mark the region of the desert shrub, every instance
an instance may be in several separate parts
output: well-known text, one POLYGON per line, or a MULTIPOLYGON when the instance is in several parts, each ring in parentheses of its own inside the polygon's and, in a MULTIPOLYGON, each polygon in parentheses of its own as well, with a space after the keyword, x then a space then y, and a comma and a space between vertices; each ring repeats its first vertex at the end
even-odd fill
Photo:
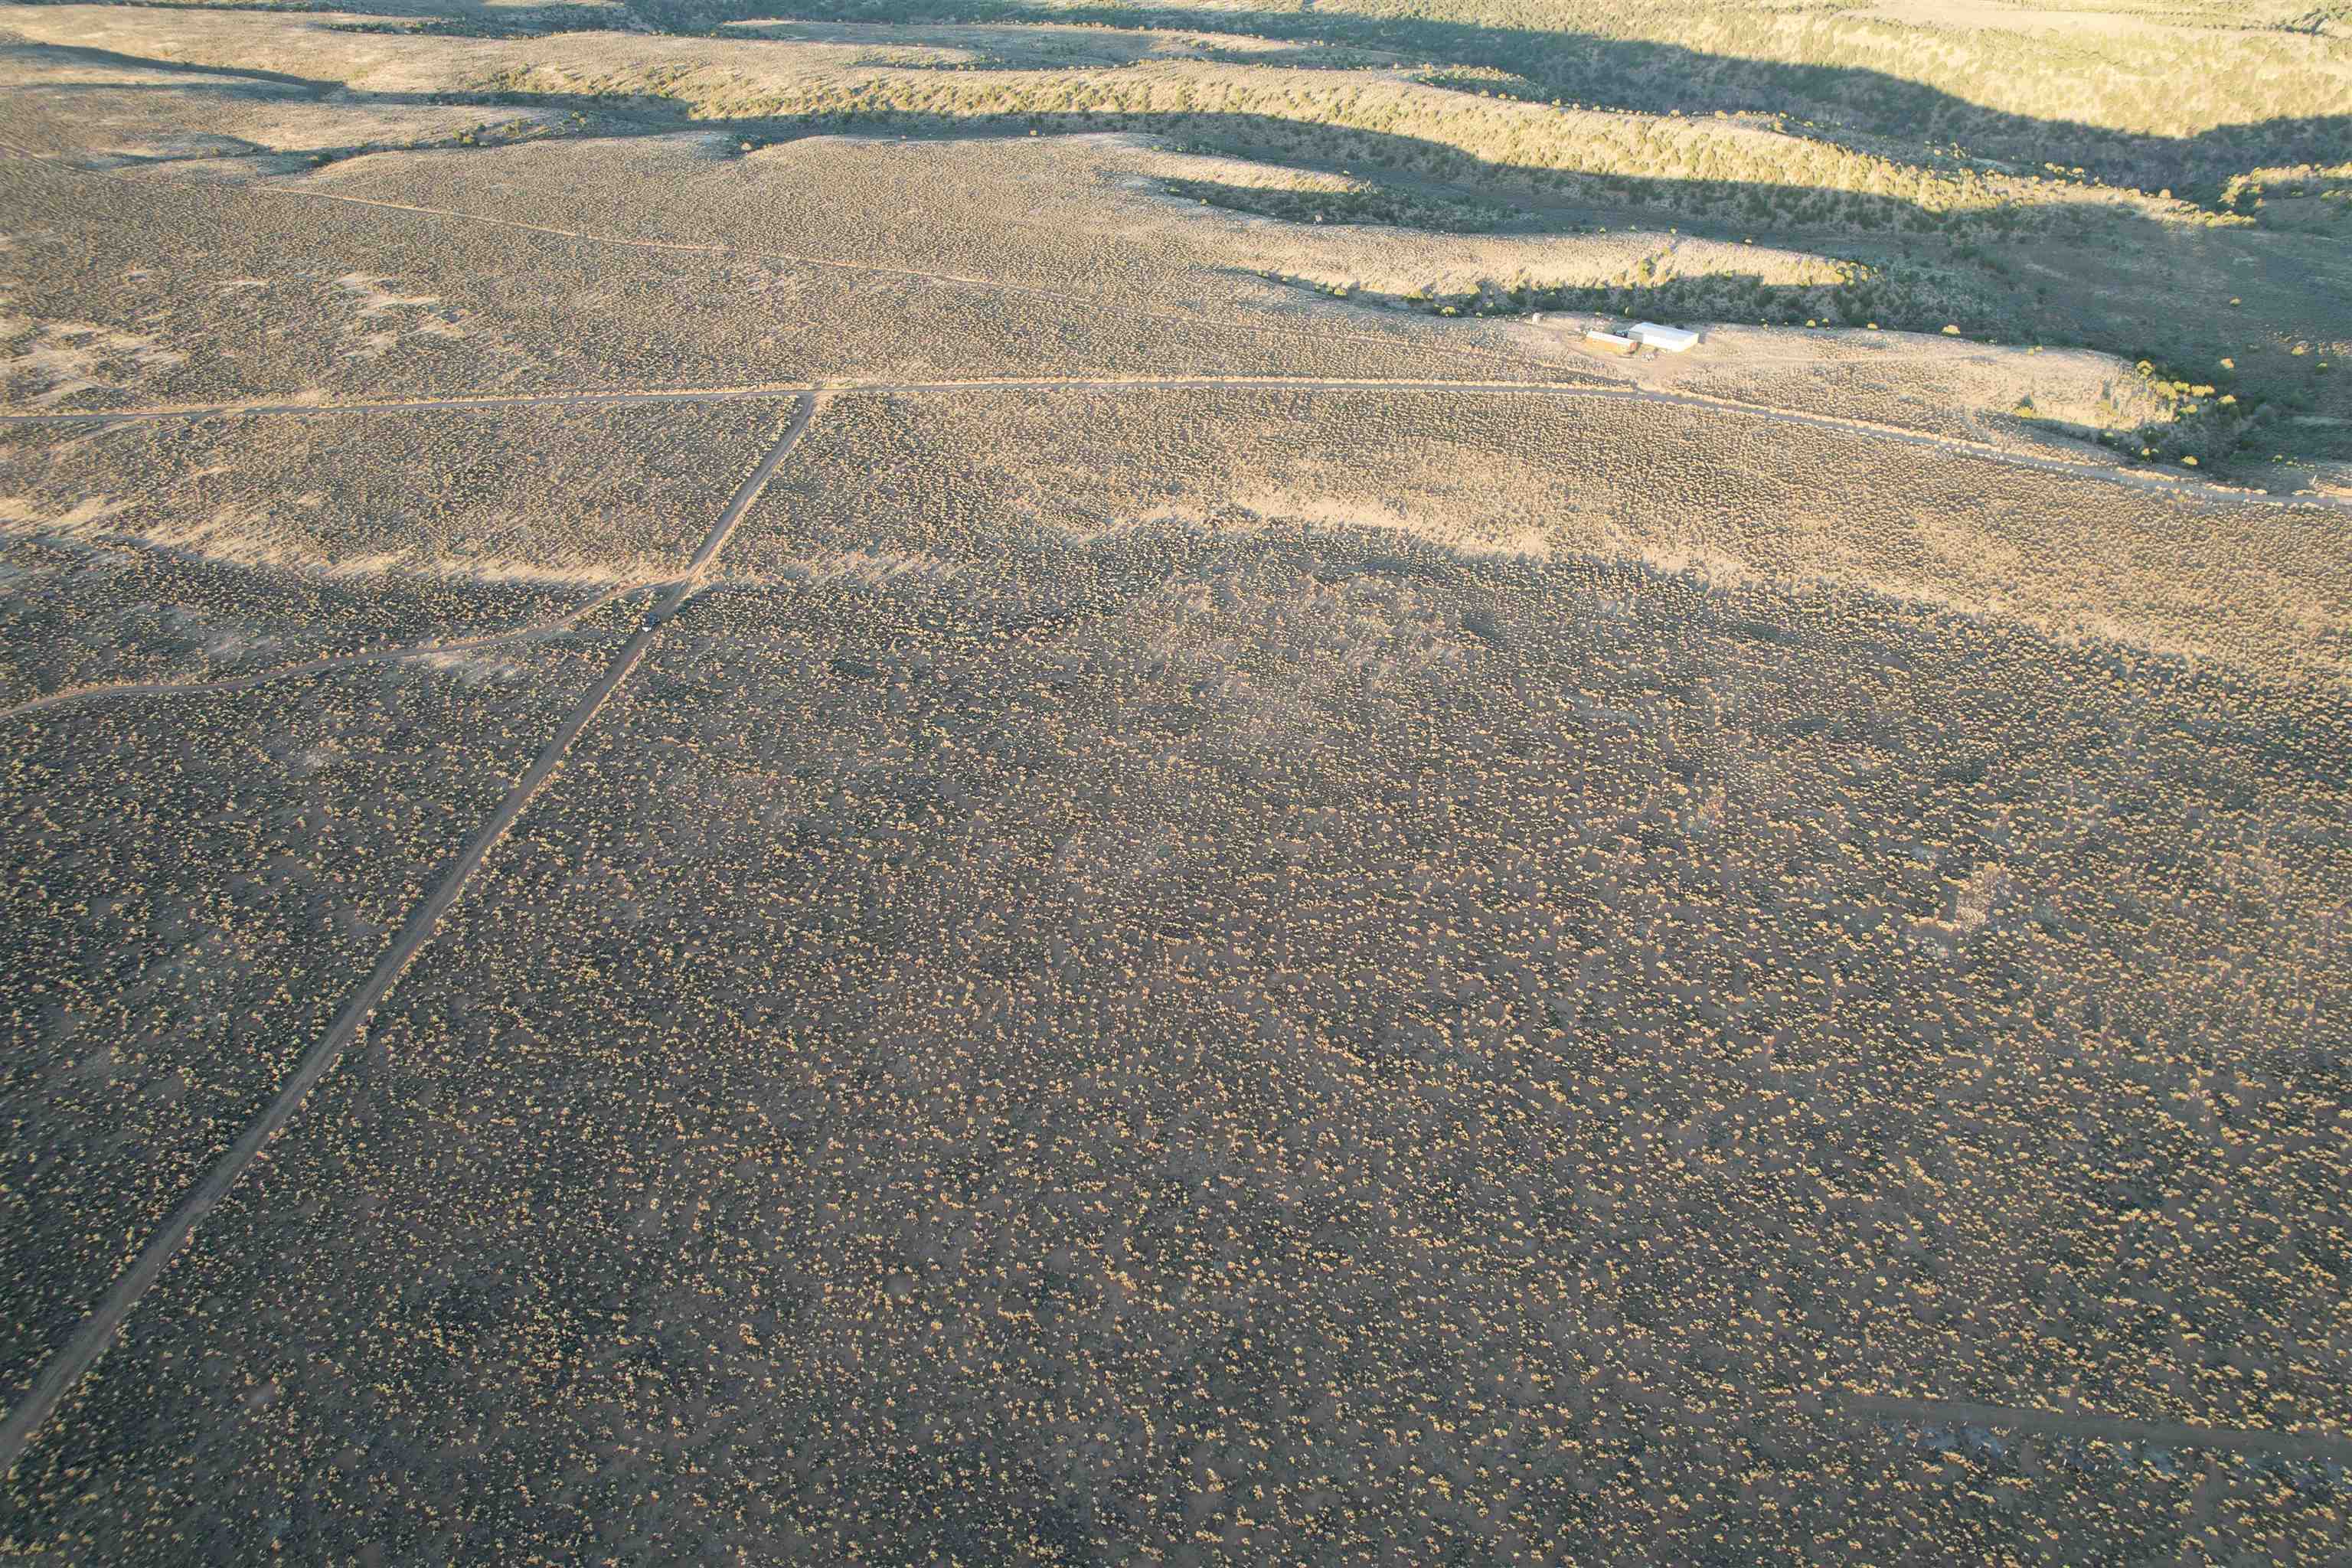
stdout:
MULTIPOLYGON (((2056 163, 2074 178, 2204 199, 2245 169, 2339 158, 2347 121, 2333 39, 2288 29, 2166 29, 2157 47, 2147 32, 2031 34, 1991 27, 1913 24, 1849 12, 1581 0, 1340 0, 1307 11, 1013 0, 797 0, 793 15, 870 22, 1028 20, 1231 33, 1375 53, 1431 67, 1433 77, 1490 94, 1700 115, 1763 110, 1823 139, 1887 134, 1915 144, 1923 132, 1939 144, 2024 169, 2056 163)), ((741 0, 656 0, 646 9, 670 27, 697 30, 775 8, 741 0)))
POLYGON ((2307 164, 2254 169, 2229 179, 2222 191, 2222 204, 2231 212, 2254 217, 2263 226, 2326 231, 2338 228, 2352 221, 2352 163, 2328 166, 2307 164))
POLYGON ((2131 197, 2063 182, 1899 159, 1725 116, 1632 114, 1473 95, 1393 79, 1369 86, 1340 73, 1206 67, 1181 77, 1152 70, 998 71, 971 76, 920 70, 874 69, 781 82, 646 68, 583 79, 557 67, 535 66, 505 69, 487 79, 491 90, 517 96, 596 96, 672 102, 693 118, 814 123, 853 116, 874 126, 1017 125, 1042 131, 1123 127, 1342 164, 1402 167, 1456 183, 1528 190, 1588 205, 1653 208, 1727 220, 1759 215, 1784 226, 2008 234, 2107 218, 2131 197))
POLYGON ((1532 311, 1575 310, 1620 316, 1782 325, 1858 326, 1875 324, 1891 331, 1935 331, 1958 316, 1971 322, 1971 331, 2011 325, 1998 295, 1957 274, 1901 268, 1885 269, 1830 258, 1809 258, 1769 279, 1761 272, 1681 271, 1671 254, 1663 252, 1600 279, 1529 276, 1484 280, 1472 289, 1445 291, 1420 288, 1388 298, 1391 301, 1445 315, 1516 315, 1532 311))
POLYGON ((1441 232, 1471 233, 1492 231, 1511 216, 1501 207, 1417 195, 1365 182, 1325 180, 1305 187, 1244 184, 1216 181, 1170 179, 1163 183, 1170 195, 1213 206, 1295 222, 1316 223, 1379 223, 1441 232))
POLYGON ((2125 454, 2159 462, 2181 463, 2193 458, 2200 467, 2221 462, 2233 455, 2263 422, 2263 407, 2257 400, 2243 398, 2215 384, 2169 375, 2152 361, 2140 360, 2136 369, 2146 388, 2158 399, 2164 411, 2159 417, 2134 428, 2103 434, 2101 439, 2125 454))

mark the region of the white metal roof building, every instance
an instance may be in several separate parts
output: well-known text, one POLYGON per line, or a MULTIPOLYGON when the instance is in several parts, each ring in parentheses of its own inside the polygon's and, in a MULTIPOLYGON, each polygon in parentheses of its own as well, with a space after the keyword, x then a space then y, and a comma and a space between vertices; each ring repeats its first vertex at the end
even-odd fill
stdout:
POLYGON ((1647 321, 1638 323, 1627 331, 1626 336, 1636 342, 1663 352, 1676 353, 1685 352, 1698 342, 1698 333, 1647 321))

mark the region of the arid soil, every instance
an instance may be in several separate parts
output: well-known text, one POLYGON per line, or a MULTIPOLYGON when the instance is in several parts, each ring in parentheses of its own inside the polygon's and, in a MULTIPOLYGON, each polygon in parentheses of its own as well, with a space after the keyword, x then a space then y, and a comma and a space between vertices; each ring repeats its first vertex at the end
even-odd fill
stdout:
POLYGON ((342 13, 189 5, 0 7, 0 1554, 40 1563, 2334 1563, 2352 1480, 2352 525, 2338 20, 2231 10, 1579 8, 876 7, 384 3, 342 13), (1596 355, 1583 333, 1646 318, 1701 331, 1687 355, 1596 355), (2069 95, 2054 39, 2147 89, 2069 95), (2235 47, 2276 101, 2230 109, 2235 47))

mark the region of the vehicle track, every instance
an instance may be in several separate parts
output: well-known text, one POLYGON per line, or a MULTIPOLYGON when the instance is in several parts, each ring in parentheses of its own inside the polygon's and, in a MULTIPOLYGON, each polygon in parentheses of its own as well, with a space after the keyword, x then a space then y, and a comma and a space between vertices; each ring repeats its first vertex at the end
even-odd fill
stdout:
POLYGON ((1872 437, 2009 465, 2091 479, 2204 503, 2327 508, 2352 507, 2352 500, 2332 496, 2275 494, 2139 472, 2099 461, 2037 456, 1962 437, 1942 436, 1851 416, 1818 414, 1700 395, 1603 384, 1484 380, 1249 376, 962 378, 919 382, 832 380, 693 389, 626 389, 503 395, 455 395, 446 397, 333 404, 194 405, 144 409, 0 414, 0 425, 299 416, 651 403, 711 403, 806 394, 939 394, 991 390, 1102 392, 1215 390, 1434 392, 1477 395, 1521 395, 1637 404, 1749 417, 1872 437))
POLYGON ((2033 1429, 2065 1436, 2244 1452, 2271 1453, 2319 1461, 2352 1462, 2352 1438, 2319 1433, 2195 1426, 2180 1423, 2143 1420, 2093 1412, 2063 1412, 1940 1400, 1861 1394, 1841 1403, 1841 1407, 1858 1414, 1928 1422, 2033 1429))
MULTIPOLYGON (((175 1209, 41 1371, 26 1395, 0 1424, 0 1474, 11 1473, 41 1426, 109 1346, 149 1287, 340 1059, 425 947, 469 880, 562 764, 572 746, 634 671, 667 622, 693 599, 704 574, 812 422, 820 389, 803 388, 788 426, 730 500, 678 579, 618 586, 548 622, 488 637, 349 656, 215 682, 153 683, 55 694, 0 713, 0 719, 86 697, 172 691, 236 689, 330 668, 489 647, 548 636, 597 608, 643 588, 667 589, 651 612, 400 930, 378 963, 261 1112, 175 1209)), ((1852 1415, 2029 1429, 2071 1436, 2342 1462, 2352 1458, 2352 1439, 2305 1432, 2201 1426, 2085 1412, 2059 1412, 1932 1399, 1859 1395, 1823 1403, 1852 1415)), ((1252 386, 1267 382, 1220 378, 1157 381, 898 384, 837 390, 950 391, 982 385, 1097 389, 1128 386, 1252 386)), ((1398 386, 1395 383, 1276 383, 1273 385, 1314 389, 1398 386)), ((731 389, 713 394, 621 394, 609 396, 742 396, 755 394, 731 389)), ((1426 383, 1411 385, 1453 390, 1458 384, 1426 383)), ((1530 390, 1512 385, 1473 390, 1530 390)))
POLYGON ((45 1364, 29 1390, 0 1424, 0 1477, 12 1472, 35 1434, 106 1349, 146 1290, 348 1048, 423 948, 470 879, 560 767, 572 746, 635 669, 667 620, 693 596, 701 576, 786 457, 798 446, 813 417, 816 398, 807 395, 761 461, 736 490, 688 567, 579 702, 422 901, 415 907, 379 961, 263 1110, 155 1231, 132 1262, 119 1274, 68 1340, 45 1364))
MULTIPOLYGON (((1452 345, 1412 343, 1380 334, 1284 327, 1264 322, 1216 321, 1197 312, 1153 310, 1121 303, 1107 296, 1069 292, 956 273, 942 273, 710 243, 635 239, 436 207, 262 184, 223 187, 339 203, 479 224, 582 242, 667 253, 745 257, 787 264, 950 284, 1079 305, 1136 319, 1224 325, 1272 336, 1416 347, 1438 353, 1534 366, 1570 374, 1590 375, 1588 369, 1502 351, 1452 345)), ((1834 428, 1867 430, 2050 469, 2102 474, 2121 482, 2176 494, 2198 494, 2179 481, 2106 468, 2099 464, 2041 458, 1955 437, 1935 437, 1875 422, 1801 413, 1728 400, 1626 388, 1531 382, 1513 384, 1691 406, 1738 409, 1834 428)), ((82 168, 57 156, 0 140, 0 150, 66 173, 135 185, 144 183, 104 171, 82 168)), ((514 405, 645 401, 660 400, 644 394, 554 395, 519 395, 514 405)), ((2273 504, 2352 506, 2352 502, 2328 497, 2275 498, 2207 485, 2230 499, 2273 504)), ((421 400, 370 405, 390 409, 503 405, 485 399, 467 404, 421 400)), ((304 405, 255 407, 245 412, 279 414, 314 411, 304 405)), ((1063 384, 1171 385, 1185 384, 1148 379, 1124 383, 1059 383, 1063 384)), ((799 387, 730 389, 724 396, 751 396, 799 387)), ((1278 382, 1280 378, 1247 378, 1199 384, 1242 385, 1278 382)), ((1410 389, 1433 383, 1360 383, 1410 389)), ((1360 384, 1305 381, 1292 384, 1308 387, 1360 384)), ((35 421, 50 416, 0 416, 11 421, 35 421)), ((933 387, 904 386, 893 390, 931 390, 966 384, 948 383, 933 387)), ((715 392, 698 395, 715 402, 723 395, 715 392)))
MULTIPOLYGON (((949 394, 966 391, 1122 392, 1214 390, 1433 392, 1638 403, 1756 417, 1853 433, 2042 470, 2128 485, 2182 500, 2210 504, 2337 506, 2351 504, 2331 498, 2284 498, 2188 484, 2092 463, 2049 458, 1846 417, 1778 409, 1694 395, 1619 386, 1512 382, 1265 377, 1059 377, 1055 378, 978 378, 903 383, 835 381, 824 383, 752 384, 734 387, 478 395, 387 402, 252 405, 221 405, 139 410, 0 416, 0 424, 301 416, 628 404, 712 403, 788 396, 949 394)), ((0 721, 85 699, 245 689, 271 681, 350 666, 468 651, 545 636, 637 588, 671 586, 667 580, 616 588, 550 622, 478 639, 416 646, 311 661, 254 675, 182 682, 136 682, 59 691, 0 710, 0 721)), ((698 554, 689 574, 708 561, 698 554)))
POLYGON ((352 667, 477 651, 551 637, 569 630, 576 622, 614 601, 635 593, 671 587, 677 578, 618 585, 551 618, 506 631, 468 639, 412 645, 321 658, 240 676, 176 681, 130 682, 65 689, 0 710, 0 721, 68 703, 96 699, 240 691, 275 681, 329 672, 352 667))
MULTIPOLYGON (((486 648, 554 635, 595 609, 645 587, 667 591, 404 923, 377 963, 269 1101, 120 1274, 0 1426, 0 1475, 12 1471, 34 1436, 100 1355, 164 1268, 335 1065, 425 945, 471 879, 554 774, 589 724, 626 681, 667 621, 693 598, 705 571, 809 426, 819 393, 925 394, 997 389, 1098 392, 1169 390, 1414 391, 1584 398, 1698 409, 1862 434, 2041 470, 2125 484, 2191 501, 2284 506, 2347 506, 2340 499, 2237 492, 1858 420, 1690 395, 1594 384, 1261 377, 987 378, 917 383, 800 382, 726 388, 497 395, 333 405, 231 405, 0 415, 0 424, 60 423, 681 402, 704 403, 797 395, 800 405, 785 429, 729 502, 680 578, 617 587, 548 622, 480 638, 352 655, 213 681, 142 683, 56 693, 0 711, 0 720, 91 697, 235 690, 340 668, 486 648)), ((1399 340, 1370 334, 1213 321, 1198 313, 1142 309, 1106 299, 978 278, 709 244, 639 240, 332 193, 257 184, 242 189, 481 224, 582 242, 654 251, 751 258, 808 267, 937 282, 1076 304, 1136 319, 1227 325, 1265 335, 1399 345, 1399 340)), ((1855 1415, 2036 1429, 2068 1435, 2340 1460, 2352 1456, 2352 1440, 2320 1434, 2204 1426, 1948 1401, 1863 1395, 1831 1403, 1855 1415)), ((1579 368, 1482 348, 1421 345, 1433 352, 1579 374, 1579 368)), ((142 183, 0 142, 3 150, 64 172, 133 184, 142 183)))
MULTIPOLYGON (((256 182, 248 184, 175 182, 185 188, 262 193, 283 197, 324 201, 498 227, 591 244, 662 253, 730 257, 954 286, 1048 300, 1138 320, 1223 326, 1263 335, 1324 342, 1337 340, 1374 343, 1388 347, 1422 346, 1440 353, 1539 366, 1571 373, 1578 369, 1507 352, 1460 345, 1404 345, 1399 339, 1363 332, 1218 320, 1195 311, 1158 310, 1124 303, 1109 296, 1053 289, 964 274, 938 272, 705 242, 636 239, 431 206, 256 182)), ((85 169, 58 156, 0 140, 0 149, 65 173, 137 186, 144 182, 102 170, 85 169)))

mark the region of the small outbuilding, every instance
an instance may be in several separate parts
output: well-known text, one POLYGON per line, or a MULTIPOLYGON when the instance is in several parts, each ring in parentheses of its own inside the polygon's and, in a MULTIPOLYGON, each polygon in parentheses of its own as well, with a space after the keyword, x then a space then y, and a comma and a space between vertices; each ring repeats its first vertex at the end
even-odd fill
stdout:
POLYGON ((1585 334, 1586 341, 1597 347, 1622 354, 1631 354, 1641 346, 1633 338, 1599 330, 1590 330, 1585 334))
POLYGON ((1637 343, 1667 353, 1683 353, 1698 342, 1698 333, 1690 331, 1646 321, 1638 323, 1627 331, 1626 336, 1637 343))

